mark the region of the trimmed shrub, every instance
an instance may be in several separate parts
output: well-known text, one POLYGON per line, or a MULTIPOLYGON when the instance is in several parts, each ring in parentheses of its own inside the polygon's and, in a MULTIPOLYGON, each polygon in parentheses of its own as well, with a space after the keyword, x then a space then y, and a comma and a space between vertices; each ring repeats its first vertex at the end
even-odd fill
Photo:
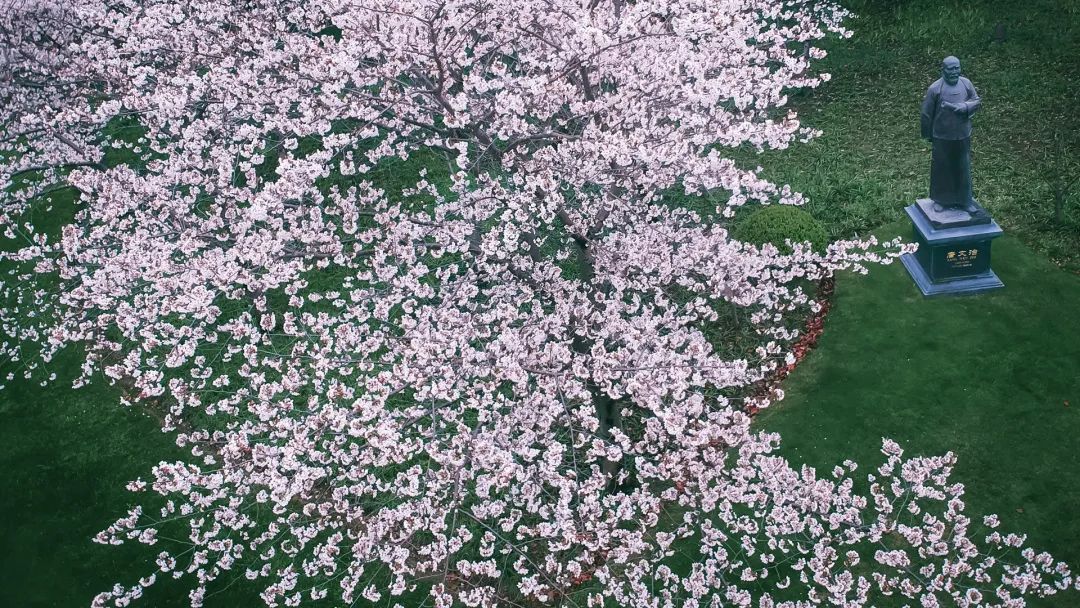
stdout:
POLYGON ((829 242, 828 234, 823 224, 801 208, 788 205, 769 205, 739 219, 734 225, 733 236, 738 240, 759 245, 771 243, 784 253, 791 253, 792 249, 783 242, 788 239, 795 243, 809 241, 815 251, 823 252, 829 242))

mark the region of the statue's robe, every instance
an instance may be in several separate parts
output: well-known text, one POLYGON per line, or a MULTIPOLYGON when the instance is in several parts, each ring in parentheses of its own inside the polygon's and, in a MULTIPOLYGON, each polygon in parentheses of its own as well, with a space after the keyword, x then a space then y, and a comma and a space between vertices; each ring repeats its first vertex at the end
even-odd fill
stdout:
POLYGON ((970 152, 971 117, 980 107, 981 101, 971 81, 961 75, 956 85, 949 85, 942 77, 930 85, 926 93, 921 109, 921 129, 923 137, 933 141, 930 187, 930 198, 940 205, 948 207, 965 207, 974 202, 972 194, 970 152), (943 107, 944 101, 961 105, 963 111, 957 112, 943 107))

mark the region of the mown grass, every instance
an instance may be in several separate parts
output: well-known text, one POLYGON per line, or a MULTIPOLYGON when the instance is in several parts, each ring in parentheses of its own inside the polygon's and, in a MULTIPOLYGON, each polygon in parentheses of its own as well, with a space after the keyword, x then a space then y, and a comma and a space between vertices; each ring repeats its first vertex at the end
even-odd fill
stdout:
MULTIPOLYGON (((123 485, 137 477, 147 478, 152 464, 184 458, 184 452, 176 447, 171 436, 161 433, 158 422, 140 409, 120 407, 119 392, 101 379, 80 390, 72 390, 68 383, 79 368, 79 354, 69 351, 53 362, 49 369, 58 373, 58 381, 44 388, 31 381, 12 381, 0 394, 0 482, 4 487, 0 500, 4 531, 0 538, 0 605, 23 608, 88 606, 94 596, 119 582, 129 586, 155 571, 156 548, 133 543, 118 547, 93 544, 92 537, 145 498, 126 491, 123 485)), ((145 596, 145 606, 176 607, 187 606, 186 587, 159 575, 158 583, 145 596)), ((219 585, 208 606, 253 606, 258 599, 251 587, 219 585)))
MULTIPOLYGON (((1080 430, 1080 320, 1076 306, 1080 299, 1080 278, 1061 271, 1011 235, 993 242, 994 268, 1007 287, 1002 290, 973 297, 924 299, 900 263, 876 269, 866 276, 841 275, 819 345, 786 380, 787 399, 759 413, 758 426, 782 435, 782 452, 797 465, 804 463, 827 470, 847 458, 877 466, 882 436, 896 440, 912 455, 939 455, 951 450, 959 457, 953 479, 967 485, 966 500, 972 515, 999 513, 1005 530, 1029 534, 1029 543, 1080 569, 1080 526, 1073 517, 1080 505, 1080 456, 1075 443, 1080 430)), ((1078 598, 1063 596, 1033 606, 1080 606, 1078 598)), ((906 233, 911 229, 900 222, 878 232, 884 238, 906 233)), ((855 476, 865 478, 871 467, 864 466, 855 476)))
MULTIPOLYGON (((1080 3, 1062 0, 944 2, 927 0, 846 0, 861 16, 850 24, 857 36, 829 44, 830 55, 821 68, 834 76, 820 90, 792 95, 805 123, 826 132, 820 139, 785 151, 746 156, 746 162, 766 166, 766 175, 810 195, 809 209, 838 237, 861 234, 901 216, 901 209, 928 189, 929 146, 918 138, 918 105, 943 56, 955 53, 984 98, 984 108, 976 118, 974 176, 976 195, 1010 234, 995 245, 995 266, 1009 287, 1002 293, 964 299, 923 301, 899 266, 877 269, 868 278, 843 278, 821 345, 788 382, 788 400, 761 415, 761 425, 784 435, 784 452, 797 461, 829 466, 847 457, 875 463, 882 434, 898 439, 914 453, 958 452, 957 479, 967 482, 974 512, 1001 512, 1008 527, 1029 532, 1033 542, 1080 566, 1078 527, 1068 517, 1080 503, 1077 455, 1069 448, 1078 428, 1077 349, 1076 281, 1045 263, 1043 255, 1075 272, 1080 267, 1080 199, 1072 195, 1064 224, 1053 224, 1045 176, 1048 165, 1076 157, 1076 89, 1080 3), (996 23, 1005 23, 1008 40, 999 44, 990 38, 996 23)), ((61 380, 46 388, 15 378, 0 395, 0 516, 5 522, 0 544, 0 606, 85 606, 96 592, 152 572, 154 550, 143 546, 101 547, 89 539, 138 501, 122 485, 161 460, 182 456, 149 416, 118 406, 118 394, 102 382, 74 392, 61 381, 76 369, 77 357, 70 353, 51 364, 61 380)), ((259 606, 253 586, 242 582, 212 587, 207 606, 259 606)), ((181 587, 164 580, 153 588, 144 606, 183 606, 187 598, 181 587)), ((57 222, 54 210, 36 215, 34 222, 57 222)), ((388 168, 384 180, 401 176, 388 168)))

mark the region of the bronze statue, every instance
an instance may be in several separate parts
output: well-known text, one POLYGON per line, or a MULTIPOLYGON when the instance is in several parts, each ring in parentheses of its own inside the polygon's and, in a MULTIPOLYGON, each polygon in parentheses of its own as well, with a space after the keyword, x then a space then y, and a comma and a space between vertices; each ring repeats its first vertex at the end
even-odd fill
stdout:
POLYGON ((919 248, 914 252, 901 256, 901 260, 924 296, 971 294, 1002 288, 1003 283, 990 267, 991 241, 1002 235, 1002 229, 975 200, 972 194, 970 149, 971 117, 980 108, 981 102, 971 82, 960 75, 960 61, 951 55, 942 62, 941 77, 928 88, 922 105, 921 116, 921 135, 932 142, 930 198, 920 198, 904 209, 913 224, 913 237, 919 248))
POLYGON ((981 101, 972 83, 961 75, 960 60, 950 55, 942 61, 941 77, 928 88, 921 108, 921 127, 922 137, 932 142, 932 157, 930 183, 930 197, 933 201, 933 210, 939 212, 946 209, 961 210, 973 215, 986 213, 974 200, 972 193, 970 151, 971 117, 980 107, 981 101))

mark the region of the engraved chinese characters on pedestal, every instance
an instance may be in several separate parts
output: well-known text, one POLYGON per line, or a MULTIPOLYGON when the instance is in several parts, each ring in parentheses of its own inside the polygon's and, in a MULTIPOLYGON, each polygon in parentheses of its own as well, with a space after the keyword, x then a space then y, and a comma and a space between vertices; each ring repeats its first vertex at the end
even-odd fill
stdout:
POLYGON ((963 268, 969 268, 973 266, 974 262, 977 258, 978 250, 974 249, 967 250, 961 249, 958 251, 950 251, 946 252, 946 259, 951 266, 958 269, 963 268))
POLYGON ((946 247, 943 252, 945 257, 945 266, 941 274, 947 277, 950 273, 959 276, 982 273, 989 270, 989 258, 988 251, 981 255, 979 248, 958 248, 946 247))
POLYGON ((919 245, 918 252, 902 256, 903 263, 925 296, 975 293, 1003 287, 1003 283, 990 268, 990 241, 1002 234, 1001 229, 974 197, 971 176, 971 149, 972 117, 983 105, 972 82, 961 75, 960 61, 951 55, 942 62, 940 78, 928 87, 921 108, 921 135, 932 143, 929 197, 920 199, 905 209, 913 224, 914 238, 919 245))

